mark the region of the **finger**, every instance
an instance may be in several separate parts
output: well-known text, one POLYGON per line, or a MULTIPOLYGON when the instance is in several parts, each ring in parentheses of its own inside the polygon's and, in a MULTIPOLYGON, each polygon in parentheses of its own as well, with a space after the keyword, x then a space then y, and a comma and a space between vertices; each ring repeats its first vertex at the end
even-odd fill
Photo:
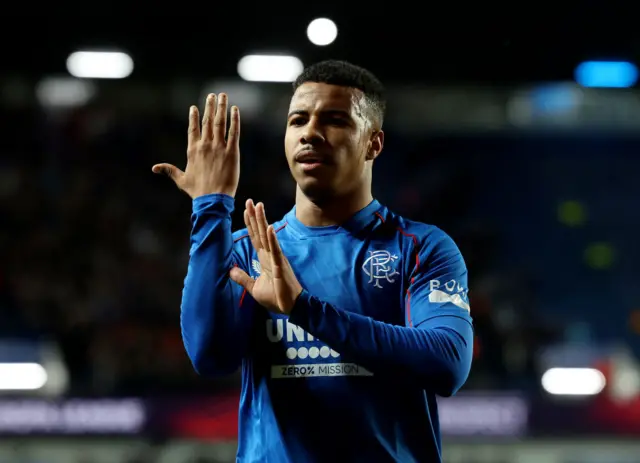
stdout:
MULTIPOLYGON (((244 221, 247 228, 247 231, 251 241, 252 245, 256 251, 261 248, 259 238, 257 235, 257 233, 252 226, 251 223, 248 211, 245 209, 243 216, 244 216, 244 221)), ((248 199, 247 204, 248 206, 249 201, 248 199)))
POLYGON ((240 115, 239 108, 235 106, 231 107, 231 120, 229 129, 228 140, 228 146, 239 148, 240 130, 240 115))
POLYGON ((230 276, 231 280, 235 282, 247 290, 251 295, 255 282, 246 272, 237 267, 233 267, 230 272, 230 276))
POLYGON ((257 242, 258 242, 258 249, 267 249, 265 241, 263 241, 259 231, 258 223, 256 217, 256 212, 255 205, 251 199, 247 201, 247 206, 246 210, 249 217, 250 224, 257 242))
POLYGON ((271 252, 271 247, 269 246, 269 242, 267 234, 268 223, 266 217, 264 205, 263 203, 258 203, 255 208, 255 212, 258 230, 261 242, 263 246, 267 251, 267 252, 271 252))
POLYGON ((214 138, 219 142, 224 142, 226 133, 227 113, 227 94, 221 93, 218 99, 218 105, 217 110, 215 115, 213 133, 214 138))
POLYGON ((180 187, 182 178, 184 176, 184 172, 175 166, 167 163, 160 163, 162 164, 157 164, 152 167, 152 171, 157 174, 162 174, 167 176, 170 178, 180 187))
POLYGON ((202 141, 209 141, 213 140, 214 133, 213 132, 213 122, 215 111, 216 98, 215 94, 209 94, 206 100, 204 113, 202 121, 202 141))
POLYGON ((271 251, 271 257, 272 269, 274 278, 282 278, 283 270, 286 264, 285 258, 276 235, 276 232, 272 225, 270 225, 267 231, 267 235, 271 251))
POLYGON ((189 112, 188 140, 188 148, 193 147, 200 139, 199 113, 197 106, 191 106, 189 112))

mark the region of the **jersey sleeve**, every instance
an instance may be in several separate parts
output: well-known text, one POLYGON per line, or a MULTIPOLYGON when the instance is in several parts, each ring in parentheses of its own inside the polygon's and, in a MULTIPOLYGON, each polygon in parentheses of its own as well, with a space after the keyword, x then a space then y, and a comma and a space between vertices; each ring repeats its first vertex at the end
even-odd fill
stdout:
POLYGON ((220 375, 232 373, 239 367, 248 350, 253 310, 245 310, 242 303, 245 295, 243 288, 232 281, 229 276, 230 268, 238 266, 247 272, 245 255, 246 250, 241 243, 236 243, 231 228, 231 216, 234 206, 234 198, 220 194, 211 194, 193 199, 191 242, 188 268, 184 283, 181 308, 181 331, 185 348, 194 368, 199 374, 212 375, 220 375))
POLYGON ((459 317, 472 323, 468 294, 468 274, 465 262, 459 249, 453 240, 447 235, 440 231, 441 237, 436 240, 434 245, 422 244, 417 251, 414 268, 410 277, 410 283, 405 299, 405 308, 406 326, 417 327, 432 318, 445 315, 459 317))
POLYGON ((423 245, 416 254, 416 265, 411 275, 405 302, 405 327, 384 323, 323 301, 303 290, 290 315, 290 321, 325 342, 333 349, 376 374, 381 374, 398 379, 414 381, 426 390, 444 396, 453 395, 465 383, 470 370, 473 352, 473 330, 467 295, 467 271, 460 252, 451 239, 445 234, 431 245, 423 245))

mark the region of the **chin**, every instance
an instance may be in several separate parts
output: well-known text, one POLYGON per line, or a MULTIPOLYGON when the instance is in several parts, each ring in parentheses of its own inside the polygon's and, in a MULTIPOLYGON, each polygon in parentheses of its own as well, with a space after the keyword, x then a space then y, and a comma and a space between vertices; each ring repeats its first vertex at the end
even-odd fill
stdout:
POLYGON ((298 182, 298 186, 305 196, 314 202, 316 202, 335 197, 338 193, 334 185, 321 179, 313 178, 305 178, 298 182))

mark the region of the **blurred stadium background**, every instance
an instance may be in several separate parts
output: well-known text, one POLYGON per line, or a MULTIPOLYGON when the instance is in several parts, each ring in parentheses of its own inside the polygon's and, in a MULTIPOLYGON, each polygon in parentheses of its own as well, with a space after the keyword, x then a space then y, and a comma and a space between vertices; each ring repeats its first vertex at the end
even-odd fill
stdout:
POLYGON ((234 461, 237 418, 238 376, 216 381, 199 378, 192 371, 179 338, 179 303, 188 254, 190 201, 165 179, 151 175, 151 164, 166 161, 183 166, 188 105, 203 102, 205 93, 226 91, 243 112, 242 171, 238 197, 264 200, 273 219, 290 210, 294 189, 283 155, 284 120, 292 81, 303 65, 327 58, 346 59, 372 69, 388 86, 387 146, 375 169, 376 197, 403 215, 440 226, 458 242, 469 266, 473 317, 477 326, 476 357, 470 379, 460 395, 441 401, 446 463, 640 463, 640 277, 637 264, 640 259, 640 101, 637 87, 640 40, 624 33, 624 14, 587 9, 539 20, 516 11, 472 18, 474 27, 458 23, 448 29, 437 18, 399 7, 370 12, 323 3, 287 9, 270 6, 239 17, 244 6, 225 5, 231 12, 192 15, 192 19, 149 14, 145 19, 95 14, 79 19, 8 18, 2 33, 0 91, 0 463, 209 463, 234 461))

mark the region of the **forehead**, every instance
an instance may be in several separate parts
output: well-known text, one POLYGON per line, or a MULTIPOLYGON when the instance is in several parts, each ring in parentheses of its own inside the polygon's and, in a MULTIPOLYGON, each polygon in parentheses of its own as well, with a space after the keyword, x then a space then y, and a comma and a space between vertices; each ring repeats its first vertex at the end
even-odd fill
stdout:
POLYGON ((364 95, 360 90, 352 88, 322 83, 317 83, 309 82, 301 85, 295 92, 291 100, 289 111, 303 111, 311 113, 322 111, 345 111, 355 116, 360 114, 364 95))

